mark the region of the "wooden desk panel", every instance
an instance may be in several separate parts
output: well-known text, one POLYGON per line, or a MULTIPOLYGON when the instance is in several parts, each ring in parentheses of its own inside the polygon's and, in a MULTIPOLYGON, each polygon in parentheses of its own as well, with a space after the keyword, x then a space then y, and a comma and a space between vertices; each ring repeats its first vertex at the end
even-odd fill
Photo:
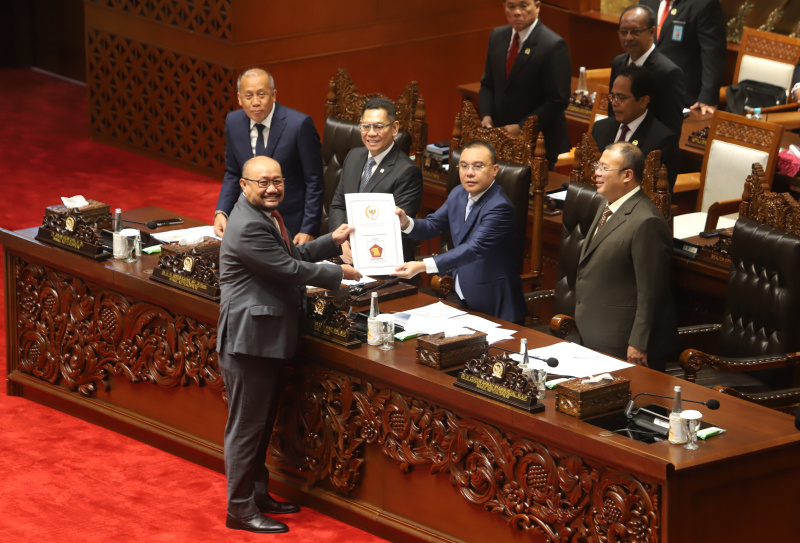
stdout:
MULTIPOLYGON (((685 399, 719 398, 722 409, 705 413, 710 421, 730 431, 689 451, 663 443, 644 445, 623 437, 602 437, 598 428, 554 411, 555 393, 547 393, 545 412, 532 415, 454 387, 454 377, 415 363, 415 340, 397 343, 397 349, 386 352, 367 346, 352 351, 312 338, 306 338, 298 358, 304 364, 287 393, 273 440, 273 479, 279 493, 397 541, 542 541, 566 537, 611 539, 615 530, 620 541, 727 541, 784 540, 797 532, 793 505, 800 480, 800 436, 789 417, 644 368, 632 367, 621 372, 631 378, 633 393, 644 391, 668 395, 676 382, 683 385, 685 399), (717 505, 738 506, 744 490, 751 492, 746 516, 735 523, 724 522, 717 505)), ((133 265, 115 261, 97 263, 33 240, 34 228, 16 232, 0 231, 5 263, 9 393, 39 401, 221 470, 221 446, 226 413, 214 353, 217 304, 147 280, 155 256, 133 265), (121 338, 95 336, 94 350, 105 341, 118 347, 95 366, 96 390, 71 391, 59 365, 55 377, 31 373, 32 354, 58 353, 61 344, 41 344, 39 351, 26 349, 27 323, 36 299, 57 319, 41 320, 40 334, 49 337, 62 322, 76 322, 75 331, 108 330, 117 310, 122 318, 121 338), (164 348, 142 356, 127 356, 138 335, 164 348), (140 331, 128 321, 145 304, 155 317, 140 331), (189 318, 200 333, 171 336, 157 333, 172 326, 185 331, 189 318), (182 359, 186 344, 195 345, 202 356, 182 359), (55 285, 54 292, 45 293, 45 285, 55 285)), ((506 323, 534 347, 555 342, 555 338, 506 323)), ((385 312, 433 301, 420 294, 382 304, 385 312)), ((86 353, 70 348, 79 375, 86 375, 86 353)), ((47 367, 46 356, 39 356, 36 367, 47 367)), ((517 349, 517 339, 500 345, 517 349)))

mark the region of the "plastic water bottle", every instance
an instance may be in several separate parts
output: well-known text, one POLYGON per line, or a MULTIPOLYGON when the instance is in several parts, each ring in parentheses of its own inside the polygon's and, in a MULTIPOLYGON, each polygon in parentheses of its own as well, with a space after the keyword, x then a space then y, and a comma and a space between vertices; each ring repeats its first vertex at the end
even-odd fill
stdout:
POLYGON ((760 120, 762 119, 761 110, 761 108, 754 108, 753 113, 751 118, 755 119, 760 120))
POLYGON ((674 388, 674 398, 672 410, 669 416, 669 427, 670 425, 668 441, 672 444, 681 444, 686 443, 687 439, 686 433, 681 415, 682 410, 681 387, 676 385, 674 388))
POLYGON ((374 291, 371 295, 371 302, 370 311, 368 319, 368 328, 367 341, 368 345, 378 346, 382 344, 383 327, 381 322, 377 318, 380 313, 378 303, 378 293, 374 291))
POLYGON ((113 255, 115 259, 122 259, 127 258, 125 254, 127 241, 122 235, 121 232, 123 228, 123 222, 121 218, 121 208, 116 208, 114 218, 113 230, 112 241, 113 239, 112 248, 113 255))

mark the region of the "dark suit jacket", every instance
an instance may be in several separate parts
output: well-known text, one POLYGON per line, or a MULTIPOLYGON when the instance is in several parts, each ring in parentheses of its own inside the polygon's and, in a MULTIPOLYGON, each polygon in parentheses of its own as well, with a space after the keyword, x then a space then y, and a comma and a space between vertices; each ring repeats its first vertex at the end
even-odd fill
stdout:
POLYGON ((564 113, 571 93, 571 64, 566 41, 539 21, 526 41, 521 44, 520 50, 507 81, 505 71, 508 48, 513 30, 509 25, 495 28, 490 35, 486 62, 479 95, 481 116, 491 115, 496 127, 516 123, 522 124, 531 115, 537 115, 539 129, 545 137, 547 156, 550 165, 554 165, 559 154, 571 149, 564 113))
MULTIPOLYGON (((682 70, 656 49, 648 57, 643 66, 650 70, 655 80, 655 89, 648 108, 658 120, 679 137, 683 122, 683 114, 685 90, 682 70)), ((613 59, 609 88, 613 88, 613 83, 619 72, 629 63, 629 55, 625 53, 613 59)), ((609 101, 609 117, 613 117, 612 105, 609 101)))
MULTIPOLYGON (((266 144, 266 156, 273 158, 280 164, 285 180, 285 197, 278 209, 283 219, 291 238, 299 232, 315 236, 319 235, 324 189, 320 138, 309 116, 276 103, 273 117, 266 144)), ((242 109, 228 113, 226 120, 226 169, 216 209, 230 214, 241 192, 239 184, 244 163, 253 156, 250 141, 250 121, 242 109)))
POLYGON ((409 235, 416 239, 427 240, 450 230, 455 248, 434 257, 439 272, 456 269, 461 290, 470 309, 488 314, 512 322, 521 322, 527 313, 518 266, 514 254, 515 248, 514 213, 512 204, 500 185, 495 182, 475 205, 464 221, 468 195, 465 189, 460 185, 451 190, 443 206, 425 219, 414 220, 414 227, 409 235))
MULTIPOLYGON (((408 216, 413 217, 418 213, 421 202, 423 185, 421 172, 414 162, 405 154, 399 146, 395 143, 389 152, 377 167, 364 192, 375 193, 393 193, 395 204, 406 212, 408 216)), ((347 216, 344 194, 358 193, 363 171, 366 165, 369 152, 366 147, 360 147, 350 151, 345 158, 342 168, 341 177, 331 203, 329 215, 329 230, 333 231, 342 224, 347 223, 347 216)), ((406 261, 414 260, 415 244, 404 235, 403 240, 404 257, 406 261)))
MULTIPOLYGON (((637 145, 645 156, 657 149, 661 151, 661 162, 667 166, 668 178, 671 191, 677 177, 680 165, 680 158, 679 137, 670 131, 648 111, 645 118, 628 141, 637 145)), ((601 153, 614 142, 620 125, 612 116, 595 122, 592 129, 592 135, 601 153)))
MULTIPOLYGON (((650 368, 663 370, 667 359, 677 354, 678 344, 676 320, 669 287, 669 268, 672 251, 672 238, 665 219, 644 192, 640 190, 624 203, 597 234, 583 246, 578 267, 576 285, 576 320, 584 345, 590 348, 626 360, 628 344, 647 351, 650 368)), ((605 206, 599 208, 589 232, 594 231, 605 206)))
POLYGON ((290 359, 296 351, 299 336, 301 303, 305 303, 305 284, 331 289, 339 288, 342 278, 341 266, 318 265, 310 263, 337 255, 340 251, 329 234, 302 245, 287 247, 274 223, 248 201, 242 193, 230 216, 220 250, 220 281, 221 295, 218 328, 217 350, 260 357, 290 359))
MULTIPOLYGON (((663 26, 657 44, 658 51, 678 65, 683 71, 685 79, 686 97, 683 104, 688 107, 698 102, 716 106, 719 101, 719 92, 725 68, 727 51, 725 19, 719 0, 675 0, 663 26), (674 39, 677 27, 684 22, 680 40, 674 39), (675 14, 670 13, 675 10, 675 14)), ((649 7, 657 14, 660 0, 642 0, 640 3, 649 7)))

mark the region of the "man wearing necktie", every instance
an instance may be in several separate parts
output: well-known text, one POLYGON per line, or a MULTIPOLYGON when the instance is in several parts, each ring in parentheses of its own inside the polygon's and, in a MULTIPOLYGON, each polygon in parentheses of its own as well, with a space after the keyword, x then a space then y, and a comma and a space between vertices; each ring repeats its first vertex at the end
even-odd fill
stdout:
POLYGON ((698 109, 704 114, 713 114, 719 99, 719 93, 725 69, 727 50, 727 45, 724 14, 719 0, 642 0, 641 4, 646 5, 657 14, 660 28, 655 37, 656 48, 663 55, 671 60, 683 70, 686 92, 683 106, 698 109))
POLYGON ((616 143, 606 148, 595 166, 597 191, 606 199, 608 205, 597 212, 579 256, 575 290, 576 300, 575 318, 583 344, 590 348, 633 363, 663 371, 667 360, 676 355, 679 347, 676 322, 669 285, 669 269, 672 250, 672 237, 664 217, 640 187, 644 166, 644 157, 638 148, 630 143, 616 143))
POLYGON ((538 18, 541 3, 537 0, 505 0, 503 4, 509 25, 495 28, 490 35, 484 73, 482 77, 479 98, 483 127, 503 127, 513 136, 518 135, 522 126, 530 115, 538 116, 538 128, 545 136, 547 157, 551 167, 555 165, 558 155, 569 150, 571 146, 564 114, 571 92, 571 64, 567 45, 564 39, 544 25, 538 18))
POLYGON ((237 85, 237 97, 241 108, 228 114, 226 120, 226 139, 225 172, 214 217, 214 227, 216 235, 223 236, 228 219, 241 192, 239 184, 244 163, 254 156, 268 156, 280 162, 289 190, 279 209, 295 244, 301 244, 312 239, 319 234, 324 190, 320 138, 310 117, 275 102, 277 94, 272 76, 265 70, 255 68, 247 70, 240 75, 237 85))
POLYGON ((629 66, 622 69, 615 80, 608 98, 613 110, 613 116, 595 122, 591 132, 600 152, 615 142, 629 142, 637 146, 645 156, 657 149, 661 151, 661 162, 667 167, 668 179, 672 189, 678 174, 680 163, 679 138, 658 120, 648 109, 650 98, 654 91, 655 84, 652 74, 645 67, 629 66))
MULTIPOLYGON (((365 146, 352 149, 346 156, 342 166, 341 177, 330 205, 328 224, 331 231, 348 221, 344 194, 355 193, 393 193, 396 205, 408 210, 409 214, 416 215, 421 204, 423 183, 421 171, 394 141, 399 129, 394 102, 385 98, 372 98, 363 106, 360 125, 361 139, 365 146)), ((413 258, 416 246, 412 240, 403 235, 403 253, 406 260, 413 258)), ((347 262, 352 262, 348 242, 343 245, 343 259, 347 262)))
POLYGON ((228 416, 224 439, 224 455, 227 484, 227 528, 259 533, 288 532, 287 525, 264 515, 289 514, 300 510, 296 504, 274 500, 268 492, 269 474, 265 464, 280 393, 286 384, 281 372, 292 359, 300 338, 301 304, 306 303, 305 284, 332 289, 339 288, 342 279, 358 279, 362 276, 350 266, 318 265, 314 262, 335 256, 353 228, 343 225, 335 231, 301 245, 295 245, 288 235, 278 208, 288 189, 279 164, 273 159, 260 156, 246 161, 239 184, 242 192, 230 216, 220 250, 220 316, 217 331, 218 359, 228 397, 228 416))
MULTIPOLYGON (((683 113, 685 90, 683 73, 679 67, 659 52, 653 43, 657 24, 654 12, 643 5, 631 5, 621 13, 618 32, 621 46, 626 52, 613 59, 609 87, 612 88, 617 77, 624 67, 634 65, 646 68, 651 72, 655 81, 653 92, 650 96, 649 110, 657 119, 678 137, 680 137, 683 121, 683 113)), ((609 116, 613 115, 612 104, 609 102, 609 116)))
POLYGON ((472 141, 462 149, 458 166, 461 184, 452 189, 442 207, 424 219, 413 219, 399 206, 396 212, 403 232, 415 239, 426 240, 450 231, 455 246, 445 253, 419 261, 408 261, 396 269, 395 275, 404 278, 411 278, 424 271, 430 274, 454 270, 455 290, 462 304, 472 310, 488 314, 511 322, 522 323, 527 312, 517 260, 512 204, 500 185, 494 182, 499 169, 494 148, 485 141, 472 141))

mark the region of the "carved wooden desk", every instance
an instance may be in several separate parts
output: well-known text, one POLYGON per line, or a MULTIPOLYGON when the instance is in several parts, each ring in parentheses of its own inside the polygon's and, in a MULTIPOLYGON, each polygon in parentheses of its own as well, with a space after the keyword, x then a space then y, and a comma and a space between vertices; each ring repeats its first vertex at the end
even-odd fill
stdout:
MULTIPOLYGON (((718 412, 703 411, 709 421, 729 431, 691 451, 663 443, 644 445, 623 437, 602 437, 600 429, 554 411, 554 392, 548 392, 545 412, 534 416, 452 386, 456 378, 414 362, 416 341, 397 342, 395 350, 386 352, 370 346, 352 350, 307 337, 298 358, 303 364, 294 385, 287 390, 273 442, 275 492, 396 541, 663 541, 688 542, 789 540, 797 534, 796 506, 800 477, 800 436, 789 417, 643 368, 624 369, 633 391, 670 395, 673 384, 682 383, 684 398, 704 400, 715 396, 723 404, 718 412)), ((33 240, 35 228, 16 232, 0 231, 4 252, 7 309, 8 393, 24 396, 127 434, 221 471, 222 438, 226 413, 214 349, 217 305, 146 279, 156 257, 131 265, 113 261, 97 263, 33 240)), ((517 339, 500 345, 516 349, 522 336, 534 347, 554 342, 554 338, 518 328, 517 339)), ((430 297, 418 295, 381 304, 385 312, 431 302, 430 297)))

